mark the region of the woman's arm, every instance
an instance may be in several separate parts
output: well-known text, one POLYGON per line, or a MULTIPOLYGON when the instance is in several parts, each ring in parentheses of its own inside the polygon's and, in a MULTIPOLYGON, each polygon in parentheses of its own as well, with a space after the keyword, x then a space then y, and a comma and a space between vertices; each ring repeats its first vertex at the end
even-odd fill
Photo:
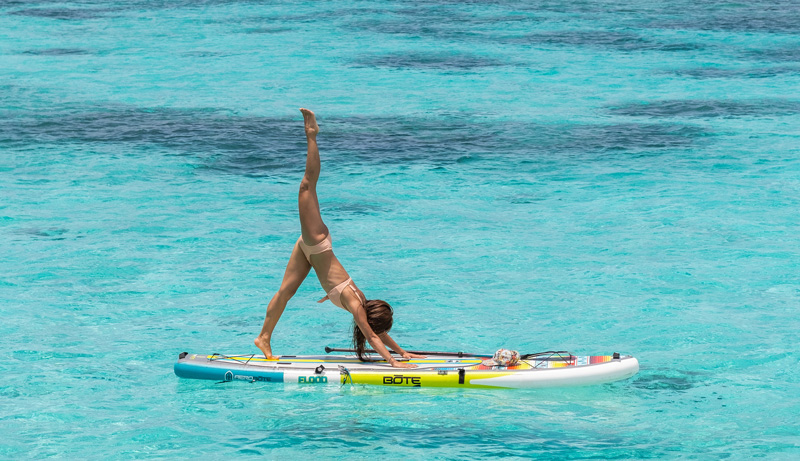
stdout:
MULTIPOLYGON (((377 334, 375 334, 369 325, 367 319, 366 314, 362 306, 360 304, 352 311, 357 325, 375 351, 393 367, 402 368, 416 368, 416 365, 398 361, 392 357, 377 334)), ((393 340, 394 346, 399 347, 393 340)))
POLYGON ((426 358, 426 356, 412 353, 408 352, 403 349, 389 336, 388 332, 385 332, 379 335, 378 335, 381 341, 390 348, 394 352, 399 354, 403 357, 407 359, 416 358, 426 358))

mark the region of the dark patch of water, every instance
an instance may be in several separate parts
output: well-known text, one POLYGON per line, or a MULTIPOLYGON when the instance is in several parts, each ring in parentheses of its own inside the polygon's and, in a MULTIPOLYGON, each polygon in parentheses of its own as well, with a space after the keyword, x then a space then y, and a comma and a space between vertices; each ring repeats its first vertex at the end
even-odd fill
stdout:
POLYGON ((631 383, 631 385, 638 388, 653 391, 674 391, 676 392, 689 390, 697 385, 698 378, 696 374, 674 370, 662 370, 662 372, 654 372, 642 371, 631 383))
POLYGON ((439 30, 460 29, 465 31, 470 29, 483 28, 490 30, 498 30, 536 24, 542 19, 536 15, 522 11, 514 5, 509 4, 510 8, 503 7, 502 3, 480 2, 480 10, 468 6, 463 8, 470 3, 461 1, 451 2, 434 2, 415 2, 416 4, 410 7, 404 2, 401 7, 391 11, 392 15, 386 18, 402 23, 425 24, 435 27, 439 30))
POLYGON ((630 32, 626 32, 595 30, 581 30, 575 31, 569 30, 567 31, 539 32, 521 37, 504 40, 508 43, 542 45, 561 45, 600 48, 607 48, 622 51, 658 51, 675 52, 696 50, 704 48, 700 44, 690 43, 679 43, 663 42, 645 38, 638 34, 630 32))
POLYGON ((350 14, 366 14, 365 9, 361 9, 353 8, 352 10, 344 11, 337 10, 333 11, 319 11, 313 14, 296 14, 294 13, 275 15, 239 16, 234 14, 230 15, 204 19, 202 23, 209 24, 217 24, 239 28, 241 33, 264 34, 270 34, 297 31, 297 27, 298 23, 307 23, 315 21, 325 21, 345 17, 350 14))
POLYGON ((757 116, 780 116, 791 115, 800 113, 800 101, 777 99, 764 99, 749 101, 715 100, 672 100, 656 101, 648 103, 632 103, 609 108, 609 112, 615 115, 662 118, 680 117, 701 118, 757 116))
POLYGON ((105 18, 112 14, 117 14, 119 10, 108 8, 71 8, 48 7, 44 8, 27 8, 8 12, 7 14, 12 15, 24 16, 42 18, 71 21, 69 20, 81 20, 105 18))
POLYGON ((121 105, 81 107, 60 107, 47 113, 35 112, 24 113, 16 112, 0 118, 0 142, 21 143, 35 142, 40 143, 114 143, 153 144, 163 146, 181 153, 236 153, 241 163, 257 162, 274 146, 288 146, 281 153, 302 149, 302 143, 292 139, 298 132, 298 122, 285 119, 254 117, 237 117, 223 111, 209 110, 145 109, 121 105), (258 157, 252 157, 252 153, 258 153, 258 157))
POLYGON ((484 37, 486 35, 477 31, 460 29, 457 27, 449 26, 433 23, 404 22, 400 20, 381 20, 367 19, 365 20, 357 20, 349 22, 349 27, 356 30, 382 34, 401 35, 412 37, 421 37, 452 41, 460 41, 484 37))
POLYGON ((279 27, 253 27, 244 29, 240 32, 248 34, 276 34, 288 32, 292 31, 293 29, 286 27, 279 27))
MULTIPOLYGON (((663 41, 644 37, 640 34, 628 31, 604 30, 568 30, 528 33, 545 22, 553 21, 553 18, 544 18, 531 12, 521 12, 516 7, 513 12, 479 16, 455 9, 458 5, 447 7, 439 6, 402 9, 380 17, 349 22, 349 27, 376 33, 402 35, 429 38, 454 42, 461 41, 470 41, 493 42, 512 45, 562 45, 613 49, 623 51, 646 51, 651 50, 669 52, 690 51, 704 49, 703 45, 696 43, 663 41)), ((603 11, 606 16, 610 12, 603 11)))
MULTIPOLYGON (((522 14, 535 15, 548 21, 568 19, 587 20, 614 25, 624 22, 628 27, 642 27, 660 29, 730 31, 735 32, 759 32, 793 34, 800 34, 800 5, 794 0, 755 0, 737 3, 725 2, 700 2, 689 0, 679 0, 670 4, 670 8, 666 10, 659 3, 646 2, 580 1, 544 0, 528 4, 510 1, 485 2, 497 9, 522 14)), ((459 6, 459 1, 443 2, 436 1, 433 8, 429 2, 418 2, 416 10, 428 16, 428 23, 447 21, 446 15, 459 6), (447 8, 441 6, 448 3, 452 6, 447 8)))
MULTIPOLYGON (((659 3, 649 2, 576 1, 544 0, 529 4, 510 1, 481 2, 481 4, 490 4, 495 10, 513 12, 534 21, 590 20, 596 23, 607 24, 615 27, 622 23, 631 28, 641 27, 655 29, 700 30, 800 34, 800 5, 794 0, 757 0, 736 3, 726 2, 699 2, 688 0, 680 0, 672 3, 667 11, 659 3)), ((447 29, 435 27, 436 23, 445 23, 462 2, 454 1, 416 2, 414 10, 440 35, 447 29)), ((457 17, 453 22, 457 24, 463 23, 463 18, 457 17)), ((398 25, 397 33, 403 33, 398 25)), ((475 28, 471 25, 463 30, 475 28)))
POLYGON ((89 50, 77 48, 45 48, 47 49, 27 50, 20 53, 27 55, 46 56, 58 56, 81 55, 86 55, 93 54, 93 52, 89 50))
MULTIPOLYGON (((251 0, 134 0, 125 2, 117 8, 109 8, 106 0, 85 0, 69 2, 54 0, 25 1, 19 0, 0 0, 0 8, 11 8, 22 7, 22 9, 10 11, 6 14, 62 20, 81 20, 103 18, 120 14, 126 11, 146 11, 173 10, 185 8, 195 9, 233 4, 244 4, 253 3, 251 0)), ((319 12, 317 16, 308 15, 309 19, 314 17, 319 18, 323 15, 340 13, 319 12)))
POLYGON ((589 152, 612 153, 650 153, 665 149, 685 148, 699 142, 700 138, 707 136, 708 132, 701 128, 689 125, 657 124, 615 124, 613 125, 578 125, 563 131, 560 137, 554 132, 553 137, 556 141, 554 147, 556 152, 562 151, 576 154, 589 152))
POLYGON ((565 124, 546 125, 523 122, 483 121, 479 123, 467 120, 448 119, 382 118, 378 119, 350 119, 341 121, 341 125, 333 128, 325 144, 360 163, 374 162, 409 163, 422 161, 435 165, 452 164, 470 159, 521 158, 527 159, 589 157, 608 154, 633 154, 652 153, 667 149, 689 147, 706 135, 704 130, 693 126, 659 124, 575 125, 565 124), (382 135, 375 137, 377 131, 382 135))
POLYGON ((784 66, 777 66, 773 67, 768 67, 737 69, 730 69, 714 67, 705 67, 664 71, 664 73, 700 79, 726 78, 735 79, 768 78, 784 75, 796 74, 800 74, 800 67, 784 66))
POLYGON ((800 62, 800 43, 795 46, 787 47, 781 47, 757 50, 753 50, 745 54, 746 57, 754 60, 780 62, 800 62))
POLYGON ((418 69, 429 70, 462 71, 491 67, 499 67, 507 64, 497 59, 464 53, 444 52, 423 53, 417 52, 409 53, 396 53, 373 56, 365 56, 354 61, 357 66, 378 67, 386 67, 400 69, 418 69))
POLYGON ((457 10, 463 3, 458 3, 450 7, 443 5, 423 5, 413 8, 403 8, 364 19, 351 20, 348 24, 349 28, 375 33, 429 38, 448 41, 495 40, 498 36, 498 31, 514 28, 531 28, 542 20, 533 15, 516 11, 505 12, 495 15, 477 15, 457 10))
MULTIPOLYGON (((318 23, 333 23, 348 18, 363 16, 371 16, 375 14, 380 14, 384 11, 367 6, 363 8, 351 5, 345 5, 340 8, 334 9, 326 9, 318 8, 306 10, 307 12, 303 12, 293 9, 289 11, 282 11, 276 14, 245 18, 248 23, 259 22, 277 22, 283 25, 290 26, 295 26, 299 24, 318 23)), ((233 20, 239 22, 239 19, 235 18, 233 20)))
POLYGON ((230 149, 223 155, 213 159, 207 159, 197 170, 242 175, 248 177, 259 177, 268 176, 275 172, 287 169, 302 169, 303 165, 299 160, 298 154, 303 150, 299 147, 290 153, 282 152, 278 149, 266 148, 260 153, 255 152, 242 154, 230 149))
MULTIPOLYGON (((375 163, 406 163, 423 162, 439 165, 513 156, 524 158, 582 157, 603 154, 650 154, 669 149, 690 147, 709 133, 692 125, 633 123, 607 125, 555 124, 544 125, 527 122, 473 120, 467 117, 422 118, 418 117, 366 117, 326 118, 319 118, 323 129, 320 135, 320 147, 340 162, 375 163)), ((120 105, 50 109, 50 113, 7 111, 0 118, 0 144, 15 146, 70 143, 91 144, 108 143, 141 146, 159 146, 179 155, 188 155, 200 159, 200 169, 249 176, 264 176, 283 169, 302 169, 306 147, 300 119, 240 116, 217 110, 144 109, 120 105)))
POLYGON ((337 204, 328 204, 324 207, 323 214, 340 215, 345 215, 349 214, 356 215, 374 215, 386 211, 383 207, 368 204, 350 203, 343 203, 337 204))
POLYGON ((234 327, 249 327, 252 323, 251 319, 240 319, 242 318, 236 319, 225 319, 218 321, 218 325, 225 327, 231 326, 234 327))
POLYGON ((220 57, 231 56, 230 52, 215 51, 207 50, 196 50, 187 52, 181 54, 186 57, 203 58, 216 58, 220 57))
POLYGON ((22 235, 37 239, 62 240, 66 238, 63 236, 69 232, 67 229, 59 228, 21 228, 14 231, 15 234, 22 235))
MULTIPOLYGON (((733 32, 759 32, 793 34, 800 34, 800 5, 794 0, 754 0, 746 2, 699 2, 691 0, 678 0, 671 3, 669 9, 664 9, 662 5, 655 2, 576 1, 547 0, 533 4, 517 6, 517 10, 541 13, 555 13, 571 15, 581 19, 610 23, 623 21, 631 27, 645 27, 659 29, 730 31, 733 32)), ((514 2, 503 2, 508 8, 513 7, 514 2)))

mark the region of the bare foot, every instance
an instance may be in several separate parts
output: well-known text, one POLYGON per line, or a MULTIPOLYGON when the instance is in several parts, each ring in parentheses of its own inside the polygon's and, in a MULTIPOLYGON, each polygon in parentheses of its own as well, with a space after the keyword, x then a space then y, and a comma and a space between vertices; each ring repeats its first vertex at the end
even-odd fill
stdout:
POLYGON ((308 109, 300 108, 300 110, 303 115, 304 119, 305 131, 308 137, 315 137, 319 132, 319 128, 314 113, 308 109))
POLYGON ((277 358, 272 355, 270 343, 269 338, 263 338, 260 336, 254 339, 254 343, 262 352, 266 358, 277 358))

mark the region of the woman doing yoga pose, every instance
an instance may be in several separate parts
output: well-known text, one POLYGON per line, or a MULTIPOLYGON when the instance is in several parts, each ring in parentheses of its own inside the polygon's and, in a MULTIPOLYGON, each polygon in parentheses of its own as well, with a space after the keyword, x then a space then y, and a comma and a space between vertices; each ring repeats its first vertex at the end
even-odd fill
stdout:
POLYGON ((261 332, 254 342, 267 358, 273 357, 270 342, 273 331, 287 304, 313 267, 321 284, 327 295, 318 302, 327 300, 351 313, 354 319, 353 340, 359 359, 364 360, 365 341, 394 368, 414 368, 413 364, 401 362, 392 357, 386 346, 406 359, 425 357, 404 351, 389 335, 392 324, 392 310, 387 302, 379 300, 367 300, 361 290, 356 286, 332 251, 330 232, 321 217, 316 189, 320 171, 320 157, 316 139, 319 129, 313 112, 300 108, 303 115, 308 145, 305 173, 300 185, 298 202, 301 228, 301 236, 294 245, 280 288, 268 304, 265 320, 261 332))

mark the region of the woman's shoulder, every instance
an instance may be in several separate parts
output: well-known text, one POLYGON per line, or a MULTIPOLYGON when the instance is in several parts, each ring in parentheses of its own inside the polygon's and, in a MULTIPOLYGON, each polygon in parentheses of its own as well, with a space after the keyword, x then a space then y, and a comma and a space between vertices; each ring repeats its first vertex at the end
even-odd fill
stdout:
POLYGON ((365 298, 363 293, 351 282, 349 285, 352 289, 345 289, 342 293, 342 303, 348 311, 354 315, 363 307, 363 303, 365 298))

